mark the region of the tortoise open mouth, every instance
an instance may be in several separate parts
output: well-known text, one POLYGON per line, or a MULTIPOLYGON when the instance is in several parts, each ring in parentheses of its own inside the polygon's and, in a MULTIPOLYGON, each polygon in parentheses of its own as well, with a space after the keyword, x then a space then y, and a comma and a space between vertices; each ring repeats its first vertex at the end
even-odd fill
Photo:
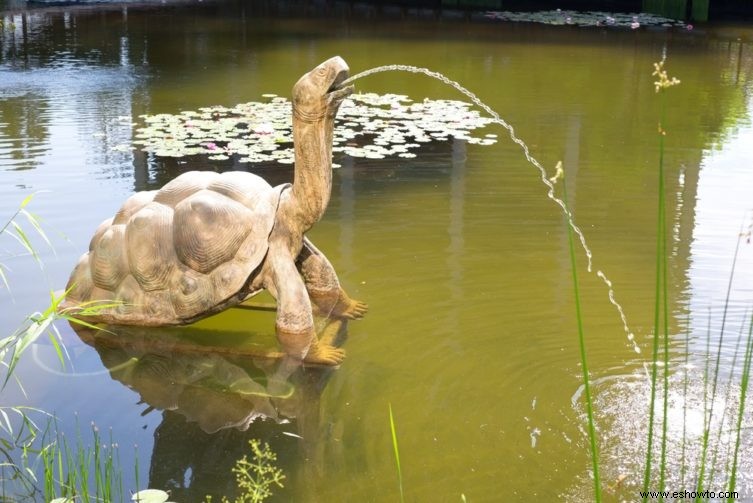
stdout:
POLYGON ((329 93, 338 90, 343 82, 348 78, 349 72, 347 68, 345 68, 338 71, 332 83, 327 91, 329 93))
POLYGON ((339 70, 338 72, 329 88, 327 90, 327 94, 331 99, 340 101, 354 92, 354 86, 350 85, 344 86, 342 84, 349 76, 349 72, 347 68, 339 70))

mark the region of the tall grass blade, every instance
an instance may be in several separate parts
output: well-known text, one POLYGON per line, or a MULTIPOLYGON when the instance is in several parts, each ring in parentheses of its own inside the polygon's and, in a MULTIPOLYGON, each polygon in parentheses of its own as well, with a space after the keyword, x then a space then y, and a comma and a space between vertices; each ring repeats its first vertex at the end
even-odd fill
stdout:
POLYGON ((684 367, 683 378, 683 420, 681 446, 681 453, 680 476, 681 485, 685 486, 687 429, 687 413, 689 369, 690 339, 690 315, 689 312, 686 318, 684 367))
POLYGON ((65 360, 62 347, 61 346, 56 338, 53 334, 49 334, 49 339, 52 344, 62 368, 65 369, 65 360))
MULTIPOLYGON (((738 358, 741 350, 741 345, 745 331, 744 322, 740 328, 739 334, 736 342, 728 380, 723 403, 725 405, 722 410, 716 435, 716 440, 711 457, 711 462, 708 479, 710 482, 713 481, 716 474, 717 462, 719 452, 719 448, 722 441, 723 434, 728 407, 726 406, 730 401, 738 358)), ((748 315, 746 311, 744 319, 747 319, 748 315)), ((728 462, 725 469, 729 468, 728 462)))
MULTIPOLYGON (((657 386, 658 358, 660 326, 662 283, 662 256, 663 252, 662 237, 664 232, 663 219, 664 191, 663 156, 663 136, 661 136, 660 145, 659 180, 659 207, 658 212, 655 290, 654 320, 652 350, 651 387, 649 409, 646 460, 644 471, 643 492, 648 493, 651 476, 655 417, 655 405, 657 386)), ((643 502, 647 501, 647 496, 643 496, 643 502)))
POLYGON ((10 292, 10 287, 7 276, 4 270, 6 267, 2 264, 0 262, 0 280, 7 290, 10 292))
MULTIPOLYGON (((735 492, 739 451, 741 439, 740 437, 741 433, 747 395, 748 386, 750 381, 751 365, 753 358, 753 315, 750 321, 741 380, 739 405, 736 426, 736 432, 734 452, 732 459, 732 465, 729 477, 728 492, 732 494, 735 492)), ((733 502, 731 494, 727 501, 733 502)))
POLYGON ((662 429, 660 459, 660 464, 659 487, 660 495, 659 502, 664 500, 662 493, 665 488, 666 467, 667 459, 666 453, 667 447, 668 412, 669 390, 669 319, 667 264, 667 260, 668 250, 667 246, 666 203, 662 185, 662 193, 660 194, 661 230, 661 257, 662 285, 663 351, 663 393, 662 416, 662 429))
POLYGON ((566 223, 568 238, 568 247, 571 265, 578 332, 580 355, 588 422, 589 445, 592 463, 595 502, 599 503, 601 499, 601 486, 599 472, 599 465, 594 422, 593 404, 590 386, 590 380, 582 318, 579 290, 579 285, 575 255, 573 232, 568 220, 572 217, 569 207, 567 191, 567 184, 561 162, 559 162, 556 169, 555 180, 560 176, 562 176, 563 196, 566 212, 566 223))
MULTIPOLYGON (((706 458, 708 447, 711 424, 711 418, 713 417, 721 356, 724 338, 724 331, 730 300, 731 293, 737 260, 739 255, 739 249, 743 234, 741 228, 741 232, 738 237, 733 257, 724 305, 715 361, 711 395, 710 396, 709 420, 706 424, 703 434, 703 444, 702 448, 700 469, 698 477, 696 492, 701 493, 705 478, 706 458)), ((696 497, 695 501, 699 501, 701 497, 696 497)))
MULTIPOLYGON (((666 122, 666 89, 679 83, 678 79, 668 77, 664 64, 666 59, 664 56, 660 62, 654 64, 655 70, 653 74, 659 79, 654 82, 656 92, 660 94, 660 115, 658 128, 659 138, 657 234, 654 320, 652 352, 651 389, 650 396, 646 458, 644 473, 642 501, 646 501, 652 473, 652 464, 657 383, 660 329, 663 328, 665 333, 663 342, 664 350, 664 362, 668 364, 668 307, 666 277, 666 222, 664 168, 665 133, 663 126, 666 122)), ((659 483, 659 491, 663 491, 666 465, 666 433, 668 393, 667 385, 668 379, 668 371, 665 365, 663 413, 659 483)), ((659 502, 664 499, 660 495, 659 502)))
POLYGON ((134 465, 135 479, 136 489, 138 490, 141 488, 139 480, 139 463, 138 446, 134 444, 134 450, 135 454, 134 461, 134 465))
POLYGON ((389 405, 389 415, 391 432, 392 442, 395 458, 398 475, 399 488, 400 492, 400 499, 401 503, 404 503, 404 494, 402 474, 401 467, 396 430, 393 415, 391 403, 389 405))

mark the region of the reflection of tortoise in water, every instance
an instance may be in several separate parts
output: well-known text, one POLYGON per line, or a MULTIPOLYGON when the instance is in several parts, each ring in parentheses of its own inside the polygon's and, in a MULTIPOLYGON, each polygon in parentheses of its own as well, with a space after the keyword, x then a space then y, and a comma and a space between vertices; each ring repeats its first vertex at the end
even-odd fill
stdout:
POLYGON ((273 188, 258 176, 243 172, 187 172, 157 191, 139 192, 130 197, 113 218, 102 222, 91 241, 89 252, 82 257, 69 279, 69 294, 62 308, 74 308, 82 302, 113 299, 123 303, 87 320, 118 324, 157 326, 187 324, 237 304, 264 288, 278 300, 276 325, 278 340, 289 355, 312 363, 338 364, 344 357, 343 350, 318 342, 314 329, 312 308, 319 314, 346 319, 362 318, 367 305, 350 299, 341 287, 331 263, 303 236, 323 215, 331 194, 331 154, 334 119, 342 100, 352 92, 352 86, 339 88, 348 75, 348 67, 342 59, 335 56, 302 77, 293 88, 293 127, 295 151, 295 182, 273 188))

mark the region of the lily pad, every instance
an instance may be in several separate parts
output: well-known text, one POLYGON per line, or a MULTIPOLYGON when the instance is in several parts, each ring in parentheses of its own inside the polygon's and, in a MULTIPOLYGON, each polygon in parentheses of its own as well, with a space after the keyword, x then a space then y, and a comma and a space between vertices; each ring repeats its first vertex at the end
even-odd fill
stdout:
POLYGON ((634 29, 644 26, 678 27, 692 30, 692 25, 686 25, 683 21, 671 19, 648 13, 613 13, 598 11, 579 11, 556 9, 557 10, 530 12, 491 11, 485 13, 487 18, 499 21, 510 22, 523 22, 545 24, 558 26, 569 25, 584 27, 629 28, 634 29))
POLYGON ((166 503, 169 498, 169 494, 164 491, 156 489, 146 489, 133 494, 131 500, 136 502, 143 503, 166 503))
MULTIPOLYGON (((176 115, 164 114, 140 116, 145 125, 135 131, 133 144, 160 157, 179 157, 204 154, 211 160, 224 161, 233 156, 237 162, 245 163, 276 162, 287 165, 294 163, 291 117, 292 105, 286 98, 266 96, 272 101, 243 103, 232 107, 217 106, 201 108, 197 111, 182 111, 176 115)), ((425 99, 417 103, 406 95, 362 93, 352 95, 341 106, 333 137, 333 151, 355 157, 377 159, 398 155, 407 159, 409 151, 429 141, 446 141, 452 138, 482 145, 496 143, 496 135, 473 136, 473 132, 491 123, 491 119, 484 117, 468 103, 462 101, 425 99)))

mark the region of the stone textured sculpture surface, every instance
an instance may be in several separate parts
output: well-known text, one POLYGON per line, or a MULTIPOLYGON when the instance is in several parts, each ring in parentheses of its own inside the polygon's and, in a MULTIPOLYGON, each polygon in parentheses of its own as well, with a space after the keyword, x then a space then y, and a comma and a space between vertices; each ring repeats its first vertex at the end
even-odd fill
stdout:
POLYGON ((193 171, 180 175, 159 190, 140 192, 129 197, 114 217, 103 222, 96 230, 87 253, 82 256, 68 281, 68 296, 62 308, 71 310, 86 302, 114 300, 120 303, 86 320, 121 325, 160 326, 187 324, 238 304, 261 290, 268 290, 277 300, 276 334, 283 349, 290 356, 312 363, 339 364, 344 357, 344 350, 318 341, 314 328, 314 314, 341 319, 359 319, 366 313, 367 305, 351 299, 340 286, 336 273, 328 260, 304 235, 323 215, 330 199, 332 180, 332 142, 335 117, 342 101, 353 92, 352 86, 340 86, 348 76, 348 65, 339 57, 333 57, 301 77, 293 89, 293 124, 295 164, 294 183, 273 187, 256 175, 244 172, 193 171))

